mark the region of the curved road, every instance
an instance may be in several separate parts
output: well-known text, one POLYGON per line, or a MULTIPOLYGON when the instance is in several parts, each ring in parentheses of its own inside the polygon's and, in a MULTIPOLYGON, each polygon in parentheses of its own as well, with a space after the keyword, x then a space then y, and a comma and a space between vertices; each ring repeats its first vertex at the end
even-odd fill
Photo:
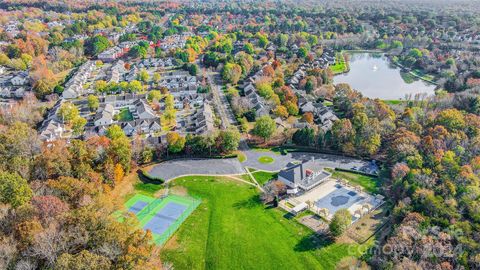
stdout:
POLYGON ((189 159, 173 160, 160 163, 154 166, 149 173, 156 177, 159 177, 168 181, 181 176, 190 175, 236 175, 245 173, 247 167, 268 171, 278 171, 284 168, 290 162, 314 159, 321 167, 326 167, 348 169, 355 167, 360 168, 371 165, 370 162, 344 156, 315 153, 293 152, 286 155, 282 155, 268 151, 262 151, 247 149, 243 151, 248 159, 244 162, 240 163, 237 158, 225 159, 189 159), (268 156, 274 159, 273 163, 265 164, 261 163, 257 160, 263 156, 268 156))

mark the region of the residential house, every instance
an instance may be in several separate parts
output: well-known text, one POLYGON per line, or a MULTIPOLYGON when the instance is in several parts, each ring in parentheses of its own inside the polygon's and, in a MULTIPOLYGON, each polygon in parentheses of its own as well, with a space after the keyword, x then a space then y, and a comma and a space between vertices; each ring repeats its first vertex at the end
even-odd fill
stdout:
POLYGON ((113 124, 114 122, 113 115, 114 117, 115 111, 113 105, 109 104, 105 104, 95 116, 94 125, 97 126, 104 126, 113 124))
POLYGON ((10 80, 12 85, 17 86, 23 86, 27 84, 28 82, 28 72, 21 72, 17 74, 10 80))
POLYGON ((142 119, 153 119, 158 118, 157 116, 151 107, 147 104, 145 100, 139 99, 137 99, 133 104, 135 107, 134 114, 133 112, 135 118, 142 119))
POLYGON ((312 113, 314 118, 314 122, 319 125, 321 129, 325 132, 329 131, 332 127, 334 122, 338 120, 338 118, 332 108, 326 106, 320 102, 313 102, 309 101, 301 104, 300 109, 302 113, 308 112, 312 113))
POLYGON ((40 129, 40 139, 43 141, 53 141, 62 137, 64 132, 65 132, 64 125, 59 122, 53 120, 49 120, 45 122, 44 122, 41 128, 40 129))
POLYGON ((63 93, 62 92, 62 97, 66 99, 73 99, 84 95, 88 93, 87 89, 84 89, 84 85, 90 76, 95 67, 95 62, 89 60, 79 67, 75 74, 65 85, 65 89, 63 93))
POLYGON ((287 187, 291 193, 296 193, 309 190, 322 183, 331 177, 331 173, 327 172, 312 158, 311 160, 294 163, 291 162, 287 164, 285 168, 281 170, 278 174, 278 180, 282 181, 287 187))
POLYGON ((255 111, 256 117, 260 117, 265 115, 269 115, 271 109, 269 105, 268 105, 263 97, 259 96, 255 87, 250 81, 244 88, 244 93, 247 98, 248 98, 250 106, 250 109, 254 109, 255 111))
POLYGON ((208 103, 204 103, 202 107, 196 109, 194 113, 192 114, 179 124, 183 128, 185 132, 189 133, 200 134, 210 133, 215 130, 214 123, 214 115, 211 107, 208 103))

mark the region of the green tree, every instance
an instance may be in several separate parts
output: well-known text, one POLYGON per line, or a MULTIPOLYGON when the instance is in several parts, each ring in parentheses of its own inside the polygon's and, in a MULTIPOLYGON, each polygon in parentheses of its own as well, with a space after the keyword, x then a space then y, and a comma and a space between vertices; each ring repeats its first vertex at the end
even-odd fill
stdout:
POLYGON ((134 46, 129 50, 129 55, 134 58, 146 58, 148 52, 146 48, 138 45, 134 46))
POLYGON ((286 47, 288 44, 289 37, 288 34, 279 34, 277 37, 277 42, 276 42, 279 47, 286 47))
POLYGON ((162 95, 160 91, 158 90, 153 90, 148 93, 147 98, 150 102, 155 101, 159 101, 162 97, 162 95))
POLYGON ((16 173, 11 173, 0 171, 0 202, 10 205, 15 208, 24 204, 28 202, 31 198, 33 193, 28 184, 26 180, 16 173))
POLYGON ((122 130, 122 136, 116 138, 111 140, 110 144, 107 150, 107 152, 114 164, 120 164, 125 172, 130 172, 131 159, 132 155, 131 146, 130 140, 126 137, 122 130))
POLYGON ((300 58, 305 58, 308 54, 308 49, 305 47, 300 47, 297 53, 297 56, 300 58))
POLYGON ((75 135, 79 135, 83 133, 85 125, 87 124, 87 120, 84 118, 79 116, 72 120, 72 128, 73 132, 75 135))
POLYGON ((233 63, 226 63, 224 67, 222 73, 222 75, 223 79, 230 83, 235 84, 238 82, 242 73, 242 69, 240 65, 233 63))
POLYGON ((238 149, 239 144, 240 140, 240 133, 235 129, 229 129, 231 130, 220 131, 219 135, 218 135, 216 140, 220 151, 223 153, 229 153, 238 149))
POLYGON ((137 79, 142 82, 147 83, 150 78, 150 76, 146 70, 145 69, 141 69, 137 76, 137 79))
POLYGON ((254 53, 254 48, 252 44, 247 42, 248 43, 245 43, 243 48, 246 53, 250 54, 250 55, 254 53))
POLYGON ((161 80, 161 74, 157 72, 153 74, 153 80, 155 83, 159 83, 161 80))
POLYGON ((167 135, 168 151, 175 153, 181 152, 184 148, 186 140, 185 137, 181 136, 176 132, 169 132, 167 135))
POLYGON ((16 122, 11 125, 3 127, 0 132, 0 170, 19 173, 23 177, 28 177, 30 173, 31 164, 35 156, 38 152, 39 144, 37 132, 25 123, 21 122, 16 122))
POLYGON ((95 86, 94 87, 96 92, 100 92, 100 93, 104 92, 108 89, 108 85, 106 81, 102 80, 99 80, 95 82, 95 86))
POLYGON ((418 59, 422 57, 423 53, 419 49, 415 48, 414 48, 409 51, 408 56, 414 58, 414 59, 418 59))
POLYGON ((263 34, 259 32, 256 35, 256 36, 258 39, 258 46, 262 48, 266 48, 269 43, 269 42, 268 38, 266 34, 263 34))
POLYGON ((18 46, 13 44, 9 44, 6 49, 6 52, 7 56, 11 59, 18 58, 21 56, 21 51, 18 47, 18 46))
POLYGON ((329 229, 331 234, 335 237, 337 237, 341 235, 348 227, 351 223, 352 222, 352 218, 350 212, 346 209, 339 209, 334 215, 331 221, 330 220, 329 229))
POLYGON ((273 135, 276 130, 276 123, 270 116, 266 115, 257 119, 257 120, 254 126, 253 133, 254 134, 263 138, 265 142, 268 139, 273 135))
POLYGON ((253 57, 250 55, 242 51, 235 55, 235 61, 240 65, 242 69, 242 73, 246 75, 249 73, 253 66, 254 62, 253 57))
POLYGON ((113 140, 124 137, 126 136, 121 127, 117 125, 113 125, 109 127, 106 132, 106 136, 110 139, 113 140))
POLYGON ((296 131, 293 135, 292 140, 295 144, 305 146, 311 146, 315 144, 315 132, 313 129, 306 127, 307 128, 300 129, 296 131))
POLYGON ((101 35, 96 35, 96 36, 86 39, 84 43, 84 49, 85 55, 92 56, 96 56, 107 49, 110 45, 110 43, 107 38, 101 35))
POLYGON ((89 95, 87 99, 89 109, 91 110, 89 111, 96 111, 98 109, 99 105, 99 100, 97 96, 93 95, 89 95))
POLYGON ((403 44, 402 42, 398 40, 394 40, 394 42, 393 40, 390 46, 393 49, 403 49, 403 44))
POLYGON ((446 109, 439 113, 436 120, 437 124, 445 126, 449 131, 454 131, 465 128, 465 118, 462 112, 456 109, 446 109))
POLYGON ((77 107, 73 103, 69 102, 64 102, 60 107, 58 110, 57 115, 62 121, 69 124, 75 119, 79 117, 79 111, 77 107))
POLYGON ((141 82, 137 80, 132 80, 134 81, 129 82, 128 87, 127 86, 128 91, 133 93, 135 92, 139 92, 143 90, 143 87, 141 82))

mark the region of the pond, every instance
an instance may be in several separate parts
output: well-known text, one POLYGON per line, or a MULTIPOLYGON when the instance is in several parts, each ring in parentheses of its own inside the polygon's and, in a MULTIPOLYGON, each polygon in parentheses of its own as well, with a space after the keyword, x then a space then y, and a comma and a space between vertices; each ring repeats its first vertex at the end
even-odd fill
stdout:
POLYGON ((408 73, 402 72, 400 68, 392 64, 387 57, 379 53, 350 53, 350 72, 335 76, 334 83, 348 83, 353 88, 359 91, 365 96, 372 98, 378 98, 388 100, 404 99, 406 95, 412 95, 423 93, 430 94, 434 94, 435 85, 426 82, 408 73))

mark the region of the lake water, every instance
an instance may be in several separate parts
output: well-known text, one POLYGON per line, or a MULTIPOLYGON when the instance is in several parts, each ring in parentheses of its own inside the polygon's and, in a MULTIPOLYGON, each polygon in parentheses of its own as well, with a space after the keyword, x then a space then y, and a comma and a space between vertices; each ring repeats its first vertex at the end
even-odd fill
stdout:
POLYGON ((378 98, 388 100, 399 99, 403 99, 406 95, 410 94, 414 95, 419 93, 434 94, 435 85, 426 82, 403 72, 389 61, 383 54, 373 53, 352 53, 350 56, 350 72, 338 75, 334 77, 334 83, 348 83, 353 88, 359 91, 365 96, 372 98, 378 98))

